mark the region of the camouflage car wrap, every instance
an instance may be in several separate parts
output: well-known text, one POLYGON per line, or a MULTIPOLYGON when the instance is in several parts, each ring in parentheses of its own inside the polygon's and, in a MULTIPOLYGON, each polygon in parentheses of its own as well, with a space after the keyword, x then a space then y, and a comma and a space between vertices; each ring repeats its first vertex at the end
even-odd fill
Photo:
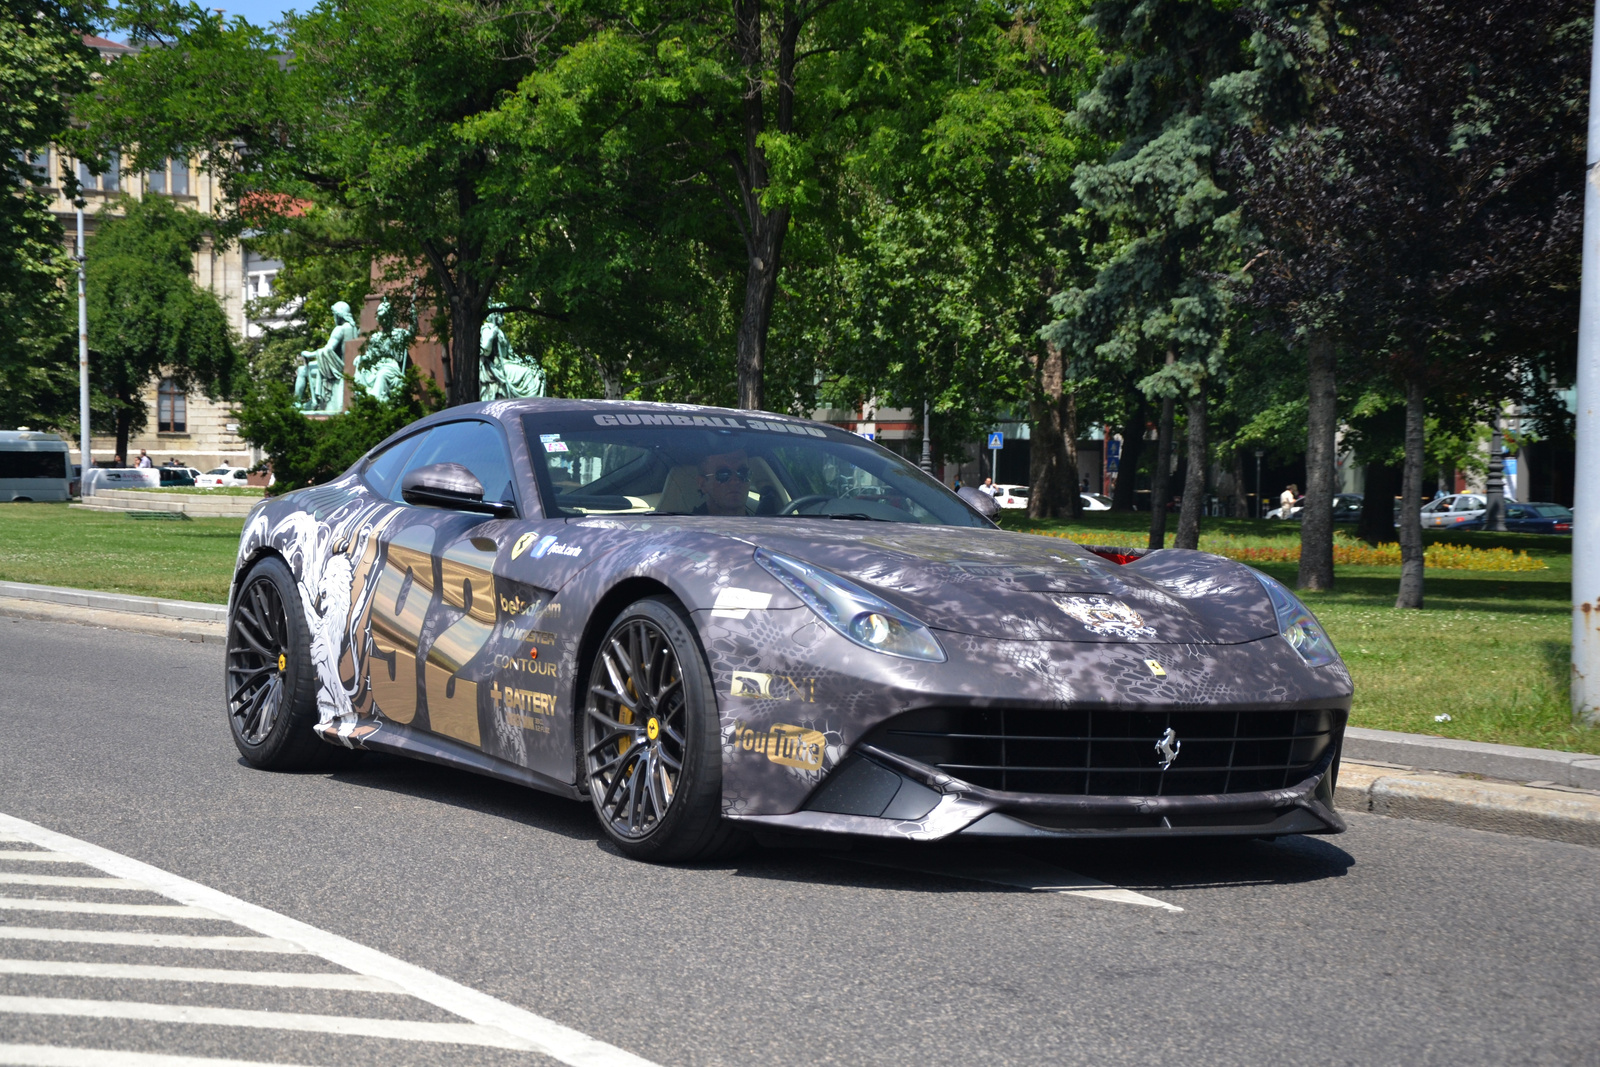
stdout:
MULTIPOLYGON (((368 483, 365 460, 331 483, 265 500, 245 521, 230 603, 256 561, 273 555, 288 564, 311 636, 321 738, 334 745, 390 751, 469 769, 574 798, 585 794, 576 744, 589 671, 602 633, 627 605, 649 595, 674 597, 691 618, 714 683, 720 727, 724 816, 770 831, 815 831, 919 839, 963 835, 1066 836, 1337 832, 1344 828, 1331 800, 1352 682, 1339 659, 1312 667, 1285 638, 1263 582, 1251 568, 1204 552, 1096 553, 1069 541, 981 528, 781 517, 642 516, 546 518, 522 423, 543 413, 668 411, 692 417, 749 420, 753 412, 620 402, 527 400, 455 408, 421 421, 377 448, 449 420, 483 420, 502 434, 515 471, 517 518, 408 505, 368 483), (808 562, 867 588, 924 622, 945 652, 944 663, 896 657, 858 645, 830 627, 755 559, 759 548, 808 562), (995 786, 1029 774, 1028 750, 1084 753, 1091 769, 1062 767, 1048 791, 995 786), (997 765, 967 773, 917 756, 929 742, 955 752, 998 739, 1007 754, 997 765), (1199 793, 1178 783, 1213 779, 1184 765, 1185 755, 1228 751, 1216 788, 1199 793), (1096 790, 1096 748, 1121 760, 1098 780, 1138 782, 1137 792, 1096 790), (983 734, 1010 720, 1039 724, 1029 733, 983 734), (1265 715, 1284 736, 1249 726, 1265 715), (1085 734, 1052 724, 1085 721, 1085 734), (1278 763, 1257 767, 1270 748, 1278 763)), ((767 426, 804 422, 760 413, 767 426)))

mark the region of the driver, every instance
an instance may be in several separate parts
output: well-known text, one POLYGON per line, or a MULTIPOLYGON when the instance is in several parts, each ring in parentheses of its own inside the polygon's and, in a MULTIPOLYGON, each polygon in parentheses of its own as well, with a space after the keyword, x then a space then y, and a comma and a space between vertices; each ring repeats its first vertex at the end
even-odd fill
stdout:
POLYGON ((740 451, 710 455, 702 460, 699 467, 698 487, 705 501, 694 509, 693 514, 724 516, 744 516, 749 514, 748 494, 751 475, 746 452, 740 451))

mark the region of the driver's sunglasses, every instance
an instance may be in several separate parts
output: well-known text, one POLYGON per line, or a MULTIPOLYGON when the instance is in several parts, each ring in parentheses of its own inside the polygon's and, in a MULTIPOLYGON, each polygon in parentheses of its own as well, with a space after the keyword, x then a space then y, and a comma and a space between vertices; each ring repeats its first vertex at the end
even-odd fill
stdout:
POLYGON ((735 469, 723 466, 719 468, 710 477, 719 483, 725 484, 733 480, 743 483, 748 483, 750 479, 750 470, 746 465, 735 469))

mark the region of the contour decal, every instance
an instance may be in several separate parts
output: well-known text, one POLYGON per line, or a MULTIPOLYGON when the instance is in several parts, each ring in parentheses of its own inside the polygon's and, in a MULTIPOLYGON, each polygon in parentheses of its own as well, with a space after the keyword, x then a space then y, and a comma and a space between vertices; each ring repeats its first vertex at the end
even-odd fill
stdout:
POLYGON ((1157 630, 1144 624, 1143 617, 1123 602, 1105 596, 1092 595, 1053 598, 1060 610, 1080 623, 1092 633, 1103 636, 1140 637, 1155 637, 1157 630))
POLYGON ((816 679, 812 677, 801 677, 750 671, 736 670, 732 672, 729 696, 734 697, 762 698, 810 703, 816 703, 816 679))
POLYGON ((533 533, 524 533, 519 537, 515 543, 510 557, 514 560, 520 557, 536 539, 537 535, 533 533))

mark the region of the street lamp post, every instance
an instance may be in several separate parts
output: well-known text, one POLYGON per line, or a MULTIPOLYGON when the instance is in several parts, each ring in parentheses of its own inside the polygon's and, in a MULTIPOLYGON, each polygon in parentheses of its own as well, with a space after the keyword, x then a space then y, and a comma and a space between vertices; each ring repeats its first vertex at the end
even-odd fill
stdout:
POLYGON ((1592 45, 1587 140, 1576 386, 1576 452, 1572 556, 1572 649, 1571 704, 1576 721, 1600 725, 1600 611, 1600 505, 1596 504, 1595 486, 1600 486, 1600 191, 1594 183, 1600 175, 1600 0, 1596 0, 1592 45))
POLYGON ((83 200, 76 200, 76 249, 78 296, 79 356, 80 457, 81 461, 79 487, 81 495, 84 481, 92 465, 90 446, 90 406, 88 340, 83 200))
POLYGON ((1500 415, 1497 409, 1493 419, 1486 490, 1486 506, 1485 525, 1487 530, 1494 532, 1505 532, 1504 475, 1504 451, 1500 415))
POLYGON ((1255 509, 1257 518, 1262 518, 1261 477, 1261 462, 1264 455, 1264 449, 1256 448, 1254 454, 1256 463, 1255 478, 1255 509))
POLYGON ((931 475, 933 471, 930 430, 931 425, 930 418, 930 408, 929 401, 925 399, 924 406, 924 419, 920 468, 931 475))

